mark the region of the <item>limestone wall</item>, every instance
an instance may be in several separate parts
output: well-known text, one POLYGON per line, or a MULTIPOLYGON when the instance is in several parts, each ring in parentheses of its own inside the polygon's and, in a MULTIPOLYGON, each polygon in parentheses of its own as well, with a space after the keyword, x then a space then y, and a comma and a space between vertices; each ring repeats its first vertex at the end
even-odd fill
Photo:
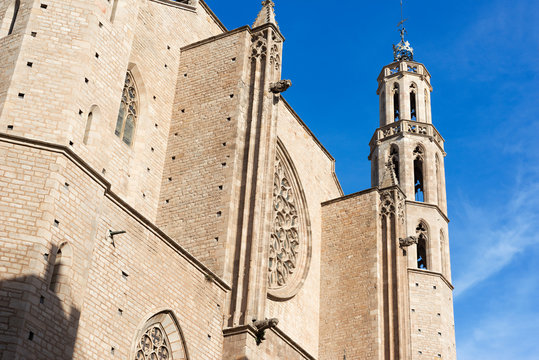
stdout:
POLYGON ((320 344, 319 360, 342 359, 345 353, 347 359, 378 359, 380 355, 381 323, 381 308, 380 247, 378 204, 379 193, 375 190, 368 190, 361 193, 355 194, 323 204, 322 211, 323 216, 322 231, 322 256, 325 260, 321 265, 320 344))
POLYGON ((119 358, 132 358, 137 330, 146 320, 161 310, 171 310, 177 318, 183 332, 188 351, 192 358, 212 360, 220 357, 222 349, 222 324, 226 285, 218 280, 202 265, 148 221, 108 190, 106 181, 87 167, 72 153, 52 145, 31 145, 24 141, 4 138, 0 144, 0 178, 2 182, 2 205, 0 215, 1 261, 0 298, 4 310, 0 319, 1 349, 14 358, 43 359, 103 359, 111 356, 112 347, 119 358), (72 260, 58 291, 50 291, 49 286, 57 250, 66 241, 71 247, 72 260), (126 230, 125 234, 115 236, 113 246, 108 230, 126 230))

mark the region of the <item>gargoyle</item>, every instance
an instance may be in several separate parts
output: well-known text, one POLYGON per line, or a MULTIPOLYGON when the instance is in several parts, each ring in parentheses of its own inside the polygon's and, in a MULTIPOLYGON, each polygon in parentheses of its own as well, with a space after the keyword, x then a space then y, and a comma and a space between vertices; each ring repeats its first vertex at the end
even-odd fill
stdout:
POLYGON ((278 94, 286 91, 292 84, 291 80, 280 80, 280 81, 273 83, 270 84, 270 91, 275 94, 278 94))
POLYGON ((260 320, 258 321, 254 319, 253 324, 256 330, 256 341, 257 345, 261 345, 260 344, 264 339, 265 341, 265 330, 272 328, 273 328, 278 325, 279 320, 276 318, 272 318, 270 319, 260 320))
POLYGON ((399 244, 400 248, 408 247, 410 246, 418 243, 418 237, 414 236, 410 236, 404 239, 402 238, 399 239, 399 244))

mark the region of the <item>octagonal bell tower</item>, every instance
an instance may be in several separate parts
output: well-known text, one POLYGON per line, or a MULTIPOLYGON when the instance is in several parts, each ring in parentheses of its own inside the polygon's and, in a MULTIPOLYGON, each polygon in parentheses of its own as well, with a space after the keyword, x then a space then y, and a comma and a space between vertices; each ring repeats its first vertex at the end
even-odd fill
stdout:
MULTIPOLYGON (((371 177, 372 186, 382 190, 399 187, 404 195, 404 220, 405 238, 387 240, 400 242, 389 249, 396 249, 396 257, 403 256, 407 268, 394 268, 396 279, 403 279, 398 291, 407 293, 401 295, 398 313, 400 313, 401 341, 409 344, 406 351, 411 359, 435 358, 456 359, 451 276, 448 237, 448 223, 445 184, 444 159, 446 154, 444 150, 444 140, 433 124, 431 110, 431 76, 424 64, 414 61, 414 50, 405 38, 406 31, 403 26, 400 31, 401 38, 399 43, 393 46, 394 60, 391 64, 384 66, 378 78, 378 90, 380 109, 380 127, 376 130, 370 143, 371 177)), ((393 353, 387 344, 385 354, 393 353)))

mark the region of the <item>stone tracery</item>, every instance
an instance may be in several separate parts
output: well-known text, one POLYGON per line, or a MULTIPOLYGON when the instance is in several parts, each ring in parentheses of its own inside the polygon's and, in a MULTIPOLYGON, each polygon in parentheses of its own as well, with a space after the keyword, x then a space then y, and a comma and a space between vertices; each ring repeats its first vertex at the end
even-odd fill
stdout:
POLYGON ((154 324, 147 329, 138 341, 137 348, 135 356, 135 360, 172 360, 172 353, 164 331, 159 324, 154 324))
POLYGON ((269 255, 269 267, 268 282, 270 288, 278 288, 286 285, 289 279, 294 273, 298 265, 298 260, 300 248, 299 221, 300 223, 296 201, 296 194, 285 172, 284 166, 281 160, 277 157, 275 165, 273 201, 274 211, 274 216, 273 231, 271 235, 269 255))

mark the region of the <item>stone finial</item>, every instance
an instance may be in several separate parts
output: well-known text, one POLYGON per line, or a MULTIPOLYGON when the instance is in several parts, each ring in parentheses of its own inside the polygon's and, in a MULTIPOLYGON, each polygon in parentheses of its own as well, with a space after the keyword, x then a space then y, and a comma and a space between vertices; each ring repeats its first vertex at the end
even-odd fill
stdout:
POLYGON ((263 8, 259 13, 253 25, 253 29, 254 28, 270 23, 274 25, 279 29, 278 25, 275 18, 274 3, 272 0, 264 0, 262 3, 263 8))
POLYGON ((380 186, 381 188, 385 188, 400 184, 399 183, 395 172, 394 164, 390 161, 387 161, 385 165, 385 171, 380 186))
POLYGON ((270 91, 275 94, 278 94, 284 92, 292 85, 292 81, 290 80, 280 80, 280 81, 273 83, 270 84, 270 91))

